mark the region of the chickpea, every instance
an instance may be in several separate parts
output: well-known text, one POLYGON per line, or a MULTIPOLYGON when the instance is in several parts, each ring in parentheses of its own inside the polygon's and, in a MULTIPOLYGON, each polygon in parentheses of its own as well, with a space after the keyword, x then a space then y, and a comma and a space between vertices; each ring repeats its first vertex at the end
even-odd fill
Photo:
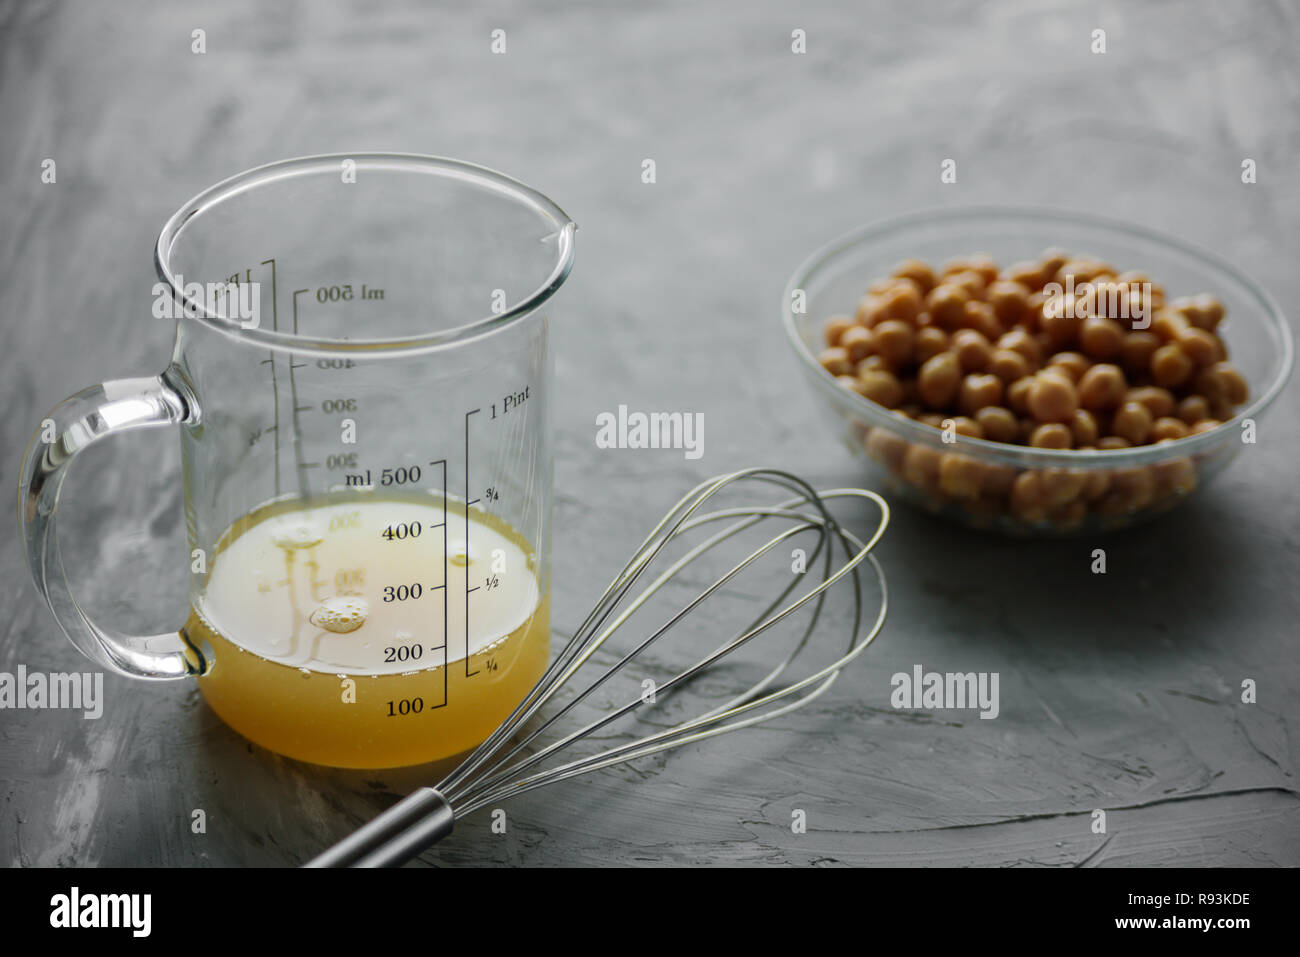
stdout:
POLYGON ((1159 339, 1165 343, 1177 341, 1180 336, 1188 327, 1187 319, 1178 311, 1166 308, 1158 311, 1151 324, 1150 331, 1159 339))
POLYGON ((913 360, 916 334, 914 327, 908 322, 898 319, 888 319, 878 324, 874 330, 875 348, 893 368, 899 368, 910 364, 913 360))
POLYGON ((844 333, 853 328, 857 328, 857 324, 852 318, 844 316, 834 316, 824 326, 824 336, 827 346, 840 346, 840 340, 844 333))
POLYGON ((880 296, 874 295, 868 295, 859 300, 855 316, 857 323, 870 328, 887 317, 884 302, 880 296))
POLYGON ((1222 386, 1224 398, 1233 405, 1239 405, 1247 401, 1249 394, 1249 388, 1244 378, 1236 368, 1226 361, 1218 361, 1211 368, 1216 374, 1222 386))
POLYGON ((1014 441, 1018 431, 1018 422, 1015 415, 1007 408, 996 405, 987 405, 974 412, 974 418, 984 432, 984 437, 992 441, 1008 443, 1014 441))
POLYGON ((844 388, 859 394, 863 394, 859 381, 855 376, 849 375, 840 375, 835 377, 835 381, 844 388))
POLYGON ((1126 389, 1126 382, 1122 371, 1116 365, 1101 363, 1091 367, 1081 376, 1078 387, 1079 403, 1093 413, 1113 408, 1120 404, 1126 389))
POLYGON ((1032 335, 1021 329, 1013 329, 1000 336, 996 341, 997 349, 1004 349, 1020 353, 1026 360, 1032 368, 1036 369, 1041 365, 1043 356, 1042 347, 1032 335))
POLYGON ((1136 270, 1124 271, 1116 278, 1116 282, 1140 293, 1143 286, 1147 286, 1153 299, 1164 299, 1164 288, 1153 281, 1149 275, 1144 272, 1136 270))
POLYGON ((1004 281, 1018 283, 1031 293, 1040 290, 1049 278, 1044 272, 1042 265, 1038 262, 1022 261, 1008 266, 1001 274, 1000 279, 1004 281))
POLYGON ((999 268, 996 261, 992 256, 985 254, 979 254, 969 258, 966 262, 966 270, 978 273, 986 285, 993 283, 999 276, 999 268))
POLYGON ((914 343, 914 357, 916 361, 922 364, 934 356, 949 349, 949 335, 941 329, 934 326, 925 326, 916 331, 914 343))
POLYGON ((1041 291, 1037 291, 1030 294, 1027 301, 1027 311, 1019 327, 1030 332, 1039 331, 1041 324, 1041 317, 1043 308, 1048 297, 1041 291))
POLYGON ((895 287, 882 295, 886 317, 913 323, 921 310, 922 296, 918 285, 909 279, 899 279, 895 287))
POLYGON ((941 431, 944 427, 944 422, 948 421, 948 417, 941 413, 930 412, 921 414, 918 419, 921 423, 941 431))
POLYGON ((1180 386, 1188 380, 1194 369, 1194 362, 1178 344, 1171 342, 1161 346, 1152 356, 1150 367, 1152 377, 1158 385, 1172 388, 1180 386))
POLYGON ((992 349, 987 338, 975 329, 962 329, 953 334, 951 341, 951 348, 956 355, 964 371, 983 371, 992 353, 992 349))
POLYGON ((1223 401, 1226 397, 1227 389, 1226 382, 1215 365, 1201 370, 1196 374, 1193 385, 1194 393, 1203 396, 1212 406, 1216 400, 1223 401))
POLYGON ((1094 445, 1100 436, 1099 426, 1093 414, 1086 409, 1080 408, 1074 414, 1069 423, 1073 438, 1073 444, 1075 448, 1094 445))
POLYGON ((1153 464, 1151 468, 1155 481, 1157 494, 1169 494, 1184 495, 1191 492, 1196 487, 1197 479, 1195 468, 1191 459, 1185 456, 1153 464))
POLYGON ((1143 331, 1134 331, 1126 334, 1123 339, 1120 351, 1120 361, 1125 370, 1130 373, 1144 372, 1149 368, 1151 357, 1161 344, 1161 340, 1151 332, 1143 331))
POLYGON ((1078 407, 1078 396, 1073 383, 1065 375, 1050 371, 1043 371, 1035 376, 1028 397, 1029 410, 1040 423, 1063 423, 1069 421, 1078 407))
POLYGON ((1126 439, 1116 435, 1109 435, 1100 439, 1097 444, 1098 449, 1104 451, 1130 448, 1133 445, 1126 439))
POLYGON ((995 375, 1007 383, 1015 381, 1029 375, 1031 371, 1028 361, 1020 353, 1007 349, 995 349, 991 353, 985 366, 985 371, 995 375))
POLYGON ((1189 433, 1188 425, 1179 418, 1168 416, 1156 418, 1151 428, 1149 436, 1150 441, 1157 442, 1166 439, 1174 440, 1186 437, 1189 433))
POLYGON ((1079 341, 1083 352, 1093 359, 1101 361, 1113 358, 1122 352, 1125 335, 1123 328, 1113 319, 1094 316, 1084 320, 1080 330, 1079 341))
POLYGON ((1208 331, 1213 332, 1225 315, 1225 308, 1222 302, 1213 295, 1206 293, 1195 298, 1197 312, 1196 324, 1208 331))
POLYGON ((1176 406, 1176 401, 1172 393, 1163 388, 1151 386, 1143 386, 1130 389, 1125 395, 1125 401, 1139 402, 1145 406, 1154 418, 1172 415, 1176 406))
POLYGON ((984 294, 986 283, 981 273, 973 270, 964 270, 953 273, 945 274, 943 282, 964 287, 972 299, 981 299, 984 294))
POLYGON ((866 448, 869 455, 874 459, 881 462, 892 472, 896 474, 901 473, 903 466, 903 461, 909 445, 903 438, 882 428, 876 428, 871 431, 867 441, 866 448))
POLYGON ((1099 499, 1109 491, 1111 482, 1110 472, 1105 469, 1092 469, 1087 471, 1085 480, 1081 495, 1082 499, 1090 502, 1099 499))
POLYGON ((1197 366, 1206 366, 1223 359, 1223 347, 1217 336, 1201 328, 1191 327, 1183 331, 1177 342, 1182 349, 1197 366))
POLYGON ((950 284, 945 281, 934 287, 927 296, 925 306, 935 324, 949 330, 960 328, 963 321, 965 304, 971 299, 970 294, 964 286, 950 284))
POLYGON ((1169 307, 1183 315, 1192 326, 1208 331, 1213 331, 1224 316, 1224 309, 1222 304, 1216 297, 1207 294, 1200 296, 1179 298, 1172 301, 1169 307))
POLYGON ((935 285, 937 280, 931 267, 923 261, 916 259, 908 259, 896 266, 892 276, 910 279, 915 283, 922 294, 927 294, 935 285))
POLYGON ((1007 406, 1021 417, 1029 414, 1029 392, 1032 387, 1034 379, 1032 375, 1011 382, 1005 389, 1005 398, 1007 406))
POLYGON ((937 490, 941 457, 940 453, 929 447, 913 443, 909 445, 904 457, 902 477, 909 483, 919 488, 932 491, 937 490))
POLYGON ((1010 510, 1019 518, 1026 521, 1042 521, 1046 515, 1046 509, 1040 473, 1036 471, 1028 470, 1020 473, 1014 480, 1009 497, 1010 510))
POLYGON ((1139 402, 1127 401, 1119 409, 1112 420, 1111 427, 1113 433, 1134 445, 1142 444, 1147 441, 1153 422, 1153 417, 1147 406, 1139 402))
POLYGON ((1076 384, 1083 374, 1092 364, 1087 358, 1079 353, 1066 351, 1054 354, 1047 362, 1047 370, 1061 372, 1067 375, 1076 384))
POLYGON ((889 366, 883 356, 876 354, 871 354, 858 361, 855 367, 855 374, 861 376, 865 370, 881 369, 889 371, 889 366))
POLYGON ((1190 427, 1190 433, 1194 435, 1210 431, 1218 427, 1223 424, 1221 420, 1211 418, 1207 418, 1199 421, 1190 427))
POLYGON ((1209 417, 1209 404, 1203 395, 1194 394, 1186 397, 1179 402, 1177 408, 1177 416, 1186 424, 1190 426, 1209 417))
POLYGON ((1083 471, 1075 469, 1048 468, 1041 471, 1040 484, 1044 504, 1051 508, 1062 506, 1078 498, 1082 492, 1086 481, 1086 475, 1083 471))
POLYGON ((1154 476, 1150 468, 1140 467, 1116 469, 1113 474, 1112 485, 1115 492, 1122 496, 1124 510, 1131 512, 1144 508, 1150 504, 1153 498, 1155 483, 1154 476))
POLYGON ((1086 283, 1090 283, 1103 277, 1113 277, 1115 273, 1114 269, 1108 264, 1100 261, 1088 259, 1075 259, 1066 263, 1058 270, 1057 278, 1064 286, 1072 275, 1075 286, 1086 283))
POLYGON ((893 408, 901 403, 903 396, 902 387, 898 380, 891 372, 881 369, 865 370, 857 379, 858 385, 857 391, 868 399, 887 408, 893 408))
POLYGON ((1069 426, 1056 422, 1049 422, 1037 426, 1030 437, 1029 444, 1034 447, 1052 449, 1070 449, 1074 440, 1069 426))
POLYGON ((856 364, 869 355, 873 350, 873 338, 872 331, 862 326, 856 324, 851 328, 846 330, 840 338, 838 345, 848 353, 851 362, 856 364))
POLYGON ((944 276, 952 276, 968 272, 972 272, 980 277, 982 283, 986 285, 997 279, 999 270, 995 261, 992 257, 982 254, 968 257, 953 259, 944 264, 943 271, 944 276))
POLYGON ((853 365, 846 350, 839 347, 828 347, 821 352, 818 358, 819 362, 825 370, 834 376, 848 375, 853 372, 853 365))
POLYGON ((969 416, 987 406, 996 406, 1002 401, 1003 385, 1002 380, 991 374, 972 373, 964 377, 961 384, 958 403, 960 409, 969 416))
POLYGON ((990 283, 986 291, 986 300, 1000 321, 1005 325, 1010 326, 1022 321, 1028 311, 1030 290, 1018 282, 1002 280, 990 283))
POLYGON ((979 497, 983 485, 982 465, 978 460, 966 455, 955 453, 943 454, 940 464, 938 482, 940 491, 949 496, 959 499, 974 499, 979 497))
POLYGON ((1040 257, 1040 265, 1045 277, 1045 282, 1052 280, 1060 269, 1071 259, 1068 252, 1058 247, 1050 247, 1043 252, 1040 257))
POLYGON ((936 409, 946 407, 956 396, 961 383, 961 374, 960 363, 953 352, 945 351, 926 361, 919 369, 919 385, 921 396, 926 405, 936 409))
POLYGON ((1051 349, 1058 350, 1073 344, 1081 327, 1081 320, 1077 312, 1073 298, 1067 294, 1053 297, 1045 301, 1041 310, 1040 327, 1047 336, 1051 349))
POLYGON ((973 438, 986 438, 982 426, 974 419, 964 416, 956 416, 946 420, 945 428, 951 428, 955 434, 973 438))
POLYGON ((966 304, 963 310, 963 327, 978 331, 991 341, 997 339, 1003 332, 1002 324, 991 306, 984 302, 973 300, 966 304))

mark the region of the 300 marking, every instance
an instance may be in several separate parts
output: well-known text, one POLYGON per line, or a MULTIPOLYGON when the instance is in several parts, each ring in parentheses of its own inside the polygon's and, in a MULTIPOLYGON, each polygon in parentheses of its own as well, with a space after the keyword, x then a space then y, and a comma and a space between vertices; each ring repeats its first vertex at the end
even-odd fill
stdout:
POLYGON ((383 601, 389 603, 396 601, 404 601, 410 599, 417 599, 421 597, 423 588, 418 582, 409 585, 385 586, 383 601))

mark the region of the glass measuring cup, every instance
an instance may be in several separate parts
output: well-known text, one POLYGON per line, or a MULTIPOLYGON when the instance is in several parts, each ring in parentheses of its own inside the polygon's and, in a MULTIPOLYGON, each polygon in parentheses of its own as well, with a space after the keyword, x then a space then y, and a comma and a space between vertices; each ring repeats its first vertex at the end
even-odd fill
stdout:
POLYGON ((51 410, 26 449, 19 492, 19 520, 34 581, 62 629, 85 655, 122 674, 155 679, 197 676, 208 704, 234 729, 267 748, 301 760, 343 767, 393 767, 441 759, 475 747, 510 713, 545 669, 549 656, 550 518, 552 501, 551 364, 545 307, 572 267, 575 225, 551 200, 511 178, 468 163, 406 154, 349 154, 299 158, 257 168, 220 183, 188 202, 165 224, 156 247, 155 315, 177 315, 173 360, 160 376, 112 380, 84 390, 51 410), (76 452, 117 431, 179 425, 191 583, 188 620, 178 632, 129 636, 97 624, 77 605, 64 571, 54 527, 60 487, 76 452))

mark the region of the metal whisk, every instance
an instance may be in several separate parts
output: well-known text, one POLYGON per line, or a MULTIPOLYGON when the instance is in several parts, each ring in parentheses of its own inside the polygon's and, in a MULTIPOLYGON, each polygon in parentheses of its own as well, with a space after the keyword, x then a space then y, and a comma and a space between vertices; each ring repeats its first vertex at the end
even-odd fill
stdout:
POLYGON ((753 468, 707 480, 683 497, 646 538, 533 689, 505 722, 438 786, 420 788, 306 865, 310 867, 395 867, 451 832, 454 820, 506 798, 608 766, 766 721, 800 708, 826 691, 840 673, 881 631, 887 612, 886 581, 872 552, 889 522, 889 507, 877 493, 856 488, 817 492, 793 474, 775 469, 753 468), (566 747, 648 703, 646 694, 530 753, 529 746, 555 728, 558 722, 607 680, 760 557, 795 536, 810 530, 819 534, 803 575, 792 575, 792 581, 747 627, 690 667, 655 687, 655 697, 686 683, 769 628, 812 602, 810 620, 781 662, 740 695, 692 719, 631 742, 552 766, 542 766, 566 747), (539 725, 511 744, 524 727, 654 593, 708 551, 763 521, 784 522, 785 528, 747 555, 539 725), (827 589, 852 574, 854 610, 847 649, 838 659, 786 685, 775 685, 807 646, 820 616, 827 589), (700 513, 703 504, 726 487, 743 481, 774 485, 794 493, 794 497, 768 505, 748 504, 700 513), (609 622, 645 570, 671 541, 717 522, 728 523, 678 557, 609 622), (877 526, 865 541, 835 522, 825 505, 827 500, 848 497, 872 500, 880 512, 877 526), (880 607, 873 623, 864 629, 863 598, 858 566, 865 560, 873 567, 880 587, 880 607), (810 576, 818 582, 798 598, 778 607, 810 576), (843 563, 833 561, 837 542, 843 548, 843 563), (821 574, 811 571, 820 556, 821 574))

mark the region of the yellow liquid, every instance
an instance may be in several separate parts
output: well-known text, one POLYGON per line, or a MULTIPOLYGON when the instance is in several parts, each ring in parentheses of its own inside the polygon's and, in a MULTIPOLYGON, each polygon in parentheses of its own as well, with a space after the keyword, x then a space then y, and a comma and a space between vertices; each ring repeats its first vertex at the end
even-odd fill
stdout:
POLYGON ((508 526, 478 509, 453 501, 432 496, 382 497, 356 496, 315 501, 311 509, 274 502, 238 520, 223 537, 184 632, 208 662, 199 686, 212 709, 235 730, 268 749, 304 761, 340 767, 381 768, 419 764, 461 754, 482 742, 514 709, 544 672, 549 656, 549 596, 539 589, 535 556, 525 539, 508 526))

